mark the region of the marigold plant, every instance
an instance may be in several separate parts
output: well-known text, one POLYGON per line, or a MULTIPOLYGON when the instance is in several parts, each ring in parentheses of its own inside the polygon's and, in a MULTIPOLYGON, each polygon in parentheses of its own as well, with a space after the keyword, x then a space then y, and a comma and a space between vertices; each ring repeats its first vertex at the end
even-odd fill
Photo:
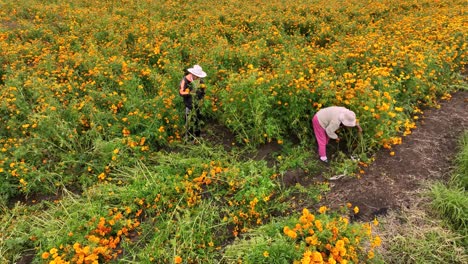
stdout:
MULTIPOLYGON (((357 263, 368 260, 373 258, 375 249, 381 245, 381 241, 380 237, 373 234, 372 227, 369 223, 350 223, 349 217, 340 215, 335 213, 327 213, 325 208, 321 207, 317 215, 311 213, 308 209, 304 208, 301 215, 293 227, 285 226, 283 230, 284 235, 288 237, 300 248, 304 250, 302 258, 296 262, 304 264, 323 263, 357 263)), ((356 206, 353 213, 357 213, 356 206)))

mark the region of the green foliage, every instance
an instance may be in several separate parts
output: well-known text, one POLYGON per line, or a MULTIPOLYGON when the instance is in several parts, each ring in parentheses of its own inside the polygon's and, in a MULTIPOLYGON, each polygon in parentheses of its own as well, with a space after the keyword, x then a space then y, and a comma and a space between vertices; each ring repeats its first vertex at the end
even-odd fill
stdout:
POLYGON ((244 235, 241 239, 237 239, 230 245, 225 248, 223 256, 222 263, 238 263, 240 260, 243 263, 291 263, 295 260, 300 259, 301 255, 301 248, 291 247, 291 241, 281 234, 283 227, 294 222, 293 218, 286 219, 280 219, 264 225, 244 235))
POLYGON ((443 218, 447 220, 454 229, 459 231, 463 235, 468 235, 468 198, 466 190, 458 188, 451 188, 444 185, 445 184, 438 183, 431 187, 432 204, 436 212, 438 212, 443 218))
POLYGON ((460 151, 457 156, 456 159, 456 168, 451 181, 450 185, 454 187, 458 187, 465 191, 468 190, 468 134, 466 131, 460 141, 460 151))
MULTIPOLYGON (((435 211, 453 227, 457 231, 465 237, 468 235, 468 197, 466 188, 466 184, 468 180, 467 167, 467 152, 468 154, 467 134, 465 133, 460 142, 461 150, 458 155, 456 161, 457 168, 455 170, 451 182, 448 184, 438 183, 434 184, 431 188, 432 205, 435 211)), ((468 243, 468 239, 465 239, 465 244, 468 243)))

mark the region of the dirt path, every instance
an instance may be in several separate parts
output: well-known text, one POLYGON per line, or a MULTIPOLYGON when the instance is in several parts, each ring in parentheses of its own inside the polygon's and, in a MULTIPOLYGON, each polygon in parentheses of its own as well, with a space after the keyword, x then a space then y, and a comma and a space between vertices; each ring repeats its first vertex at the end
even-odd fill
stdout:
POLYGON ((441 101, 441 109, 430 109, 425 111, 422 119, 417 124, 417 128, 413 130, 411 135, 404 137, 402 144, 392 148, 396 155, 390 156, 388 150, 381 150, 376 155, 376 160, 369 167, 361 178, 349 178, 337 180, 331 183, 331 189, 324 197, 321 203, 335 209, 347 201, 360 208, 358 219, 364 221, 372 220, 374 216, 384 214, 389 210, 397 209, 409 205, 416 190, 429 180, 447 180, 450 176, 450 172, 453 164, 452 162, 458 150, 458 143, 468 123, 468 91, 461 91, 452 95, 452 99, 448 101, 441 101))

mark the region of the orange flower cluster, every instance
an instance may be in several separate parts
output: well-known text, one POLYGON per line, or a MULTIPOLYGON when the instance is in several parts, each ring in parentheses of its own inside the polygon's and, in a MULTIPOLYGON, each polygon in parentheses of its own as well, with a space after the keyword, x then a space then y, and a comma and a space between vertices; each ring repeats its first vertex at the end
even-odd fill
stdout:
MULTIPOLYGON (((140 224, 136 218, 132 220, 128 218, 132 210, 127 208, 123 214, 116 208, 109 211, 110 218, 100 217, 95 228, 86 236, 86 242, 82 243, 77 242, 72 245, 62 245, 58 248, 53 248, 42 254, 42 258, 52 264, 64 264, 68 263, 89 264, 94 264, 108 262, 117 258, 121 251, 118 247, 122 239, 129 236, 140 224)), ((94 226, 96 219, 92 219, 88 224, 94 226)), ((68 235, 73 236, 73 232, 68 235)), ((138 217, 138 211, 135 215, 138 217)))
MULTIPOLYGON (((371 241, 371 245, 369 250, 369 254, 373 254, 374 248, 380 246, 381 241, 378 236, 372 237, 371 226, 367 224, 360 225, 356 224, 350 224, 348 218, 339 216, 333 217, 326 213, 327 208, 321 207, 317 216, 311 213, 308 209, 304 208, 297 224, 292 228, 285 226, 283 229, 283 233, 298 244, 305 243, 305 251, 302 258, 299 263, 303 264, 324 263, 346 263, 349 261, 356 263, 360 260, 359 255, 364 249, 363 242, 367 239, 371 241)), ((354 213, 357 213, 358 208, 354 207, 354 213)))
POLYGON ((228 171, 228 168, 224 168, 218 165, 213 161, 208 164, 204 165, 204 169, 202 170, 200 174, 195 175, 193 169, 187 169, 184 179, 186 179, 182 182, 183 186, 183 190, 178 188, 178 192, 181 193, 183 192, 185 194, 187 206, 192 207, 199 203, 201 200, 201 195, 203 191, 205 186, 211 185, 213 182, 217 182, 219 180, 222 173, 228 171))

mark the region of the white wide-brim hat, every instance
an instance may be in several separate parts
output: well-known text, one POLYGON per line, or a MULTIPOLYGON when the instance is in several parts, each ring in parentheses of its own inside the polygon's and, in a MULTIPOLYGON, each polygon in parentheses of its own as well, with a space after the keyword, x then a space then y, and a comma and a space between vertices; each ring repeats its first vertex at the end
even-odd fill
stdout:
POLYGON ((356 116, 354 112, 350 110, 345 110, 340 116, 340 120, 344 126, 351 127, 357 126, 356 125, 356 116))
POLYGON ((194 67, 188 69, 188 73, 189 72, 196 76, 200 78, 203 78, 207 76, 207 74, 203 71, 201 66, 197 65, 192 66, 194 67))

